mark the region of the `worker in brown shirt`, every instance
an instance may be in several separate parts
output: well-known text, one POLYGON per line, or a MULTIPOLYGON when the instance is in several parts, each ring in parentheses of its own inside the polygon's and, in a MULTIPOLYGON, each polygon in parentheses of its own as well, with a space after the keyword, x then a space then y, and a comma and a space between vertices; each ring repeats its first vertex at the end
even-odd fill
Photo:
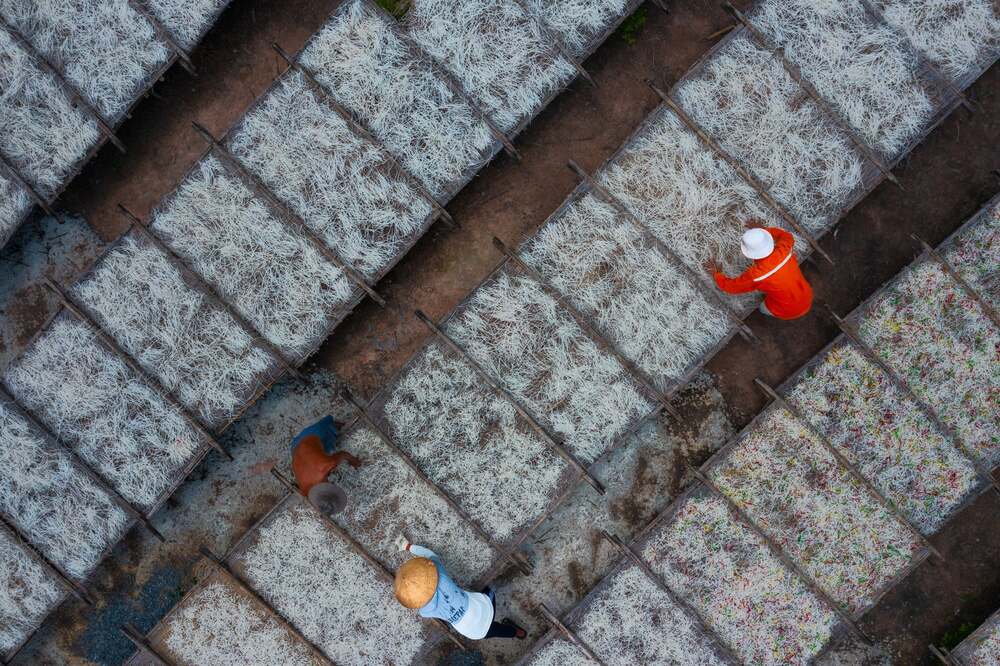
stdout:
POLYGON ((347 451, 336 451, 341 424, 335 421, 332 416, 327 416, 316 423, 306 428, 295 437, 291 443, 292 467, 300 492, 307 497, 321 510, 328 514, 338 513, 348 502, 342 489, 327 481, 327 476, 345 461, 357 470, 364 462, 347 451))

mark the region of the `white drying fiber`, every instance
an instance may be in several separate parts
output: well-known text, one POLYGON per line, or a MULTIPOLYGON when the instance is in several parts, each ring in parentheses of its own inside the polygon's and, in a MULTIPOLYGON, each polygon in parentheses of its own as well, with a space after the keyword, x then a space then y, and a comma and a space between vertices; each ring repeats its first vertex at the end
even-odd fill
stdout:
POLYGON ((830 441, 870 481, 925 535, 933 534, 979 485, 974 467, 953 446, 938 433, 925 413, 880 370, 850 344, 840 343, 831 349, 816 366, 810 368, 786 396, 830 441))
POLYGON ((7 403, 0 402, 0 497, 0 512, 18 527, 20 532, 42 553, 75 580, 82 581, 99 562, 106 547, 118 541, 129 526, 130 518, 110 499, 109 495, 75 466, 68 453, 54 447, 7 403))
POLYGON ((5 177, 4 173, 0 169, 0 249, 11 238, 32 207, 33 201, 25 190, 16 182, 5 177))
POLYGON ((229 175, 215 156, 209 156, 196 166, 167 202, 155 212, 151 225, 161 237, 278 349, 293 357, 304 356, 327 335, 337 317, 357 295, 359 288, 338 268, 327 260, 310 240, 272 214, 269 206, 240 181, 229 175))
POLYGON ((505 398, 492 391, 467 363, 447 356, 435 342, 424 348, 389 390, 384 412, 394 441, 410 455, 431 480, 443 488, 496 542, 507 543, 542 515, 564 479, 568 466, 534 432, 505 398))
POLYGON ((866 314, 859 327, 860 335, 958 435, 962 442, 990 468, 1000 462, 1000 338, 1000 333, 975 301, 932 260, 928 259, 907 271, 867 307, 866 314))
POLYGON ((306 644, 285 628, 269 613, 229 583, 220 582, 219 578, 213 578, 210 583, 198 589, 178 606, 165 624, 165 644, 172 662, 182 666, 270 666, 278 663, 284 666, 318 666, 323 663, 314 656, 306 644))
POLYGON ((1000 311, 1000 198, 996 203, 980 212, 977 216, 965 224, 949 245, 941 250, 942 254, 955 271, 979 293, 987 303, 1000 311))
POLYGON ((122 117, 132 102, 140 97, 156 72, 167 63, 171 52, 160 42, 152 25, 125 0, 35 0, 29 3, 22 0, 0 0, 0 12, 80 93, 105 119, 114 124, 122 117))
POLYGON ((344 489, 350 499, 348 506, 333 518, 367 550, 394 571, 409 556, 394 544, 397 535, 405 534, 411 541, 432 548, 448 565, 448 571, 456 580, 469 582, 478 579, 490 568, 495 555, 488 544, 481 540, 470 524, 456 512, 394 452, 384 443, 375 431, 367 427, 358 427, 342 435, 340 447, 366 461, 361 470, 342 465, 334 474, 335 482, 344 489))
MULTIPOLYGON (((258 531, 256 540, 239 559, 248 583, 309 640, 318 647, 334 662, 342 666, 368 666, 375 663, 404 665, 413 662, 427 639, 426 628, 415 612, 403 608, 394 598, 391 584, 324 523, 315 511, 291 497, 258 531)), ((270 663, 284 663, 276 659, 270 663)))
POLYGON ((862 484, 849 475, 809 431, 783 409, 772 407, 746 432, 724 460, 708 473, 718 487, 739 506, 794 559, 826 593, 854 614, 867 609, 887 586, 912 563, 922 545, 862 484))
POLYGON ((268 372, 278 361, 255 344, 253 338, 226 312, 185 282, 181 274, 159 249, 131 235, 102 258, 94 270, 73 287, 73 292, 95 317, 96 321, 134 358, 210 428, 220 427, 237 413, 257 390, 268 372))
POLYGON ((913 45, 936 65, 940 71, 957 83, 967 82, 970 76, 978 76, 985 65, 990 64, 1000 51, 1000 17, 997 3, 989 0, 876 0, 887 22, 905 34, 913 45))
POLYGON ((135 375, 124 363, 107 351, 90 329, 63 313, 54 320, 48 331, 8 368, 5 379, 16 398, 45 423, 59 440, 70 446, 122 495, 143 510, 150 509, 202 444, 199 434, 188 426, 182 415, 165 402, 155 390, 135 375))
POLYGON ((765 185, 773 196, 805 227, 817 233, 830 227, 839 217, 843 208, 861 186, 862 158, 851 143, 807 96, 771 54, 759 48, 745 35, 733 39, 710 60, 700 78, 686 80, 677 91, 677 100, 701 126, 765 185))
POLYGON ((151 12, 168 31, 181 48, 189 51, 195 47, 202 37, 211 27, 217 14, 229 4, 232 0, 143 0, 151 12))
POLYGON ((8 656, 44 619, 54 608, 64 594, 63 589, 45 570, 24 547, 20 544, 4 529, 0 529, 0 657, 8 656))
POLYGON ((585 656, 574 644, 563 638, 556 637, 540 648, 534 649, 525 662, 523 666, 571 666, 578 663, 584 663, 585 656))
POLYGON ((432 209, 373 145, 357 137, 333 109, 318 97, 301 74, 290 71, 230 134, 229 147, 235 156, 308 224, 340 257, 370 280, 374 280, 400 256, 407 241, 412 241, 425 227, 432 209))
POLYGON ((757 27, 786 52, 786 56, 801 69, 803 75, 865 141, 891 160, 901 156, 909 145, 926 127, 935 109, 934 93, 925 86, 929 83, 918 76, 919 62, 892 28, 876 21, 866 13, 860 0, 768 0, 756 6, 752 18, 757 27))
POLYGON ((839 622, 838 617, 772 554, 764 542, 733 518, 724 502, 703 490, 686 499, 669 522, 652 533, 640 554, 675 592, 701 614, 705 622, 744 663, 765 666, 795 666, 808 664, 829 640, 833 629, 839 622))
POLYGON ((531 414, 556 436, 565 440, 566 448, 584 464, 592 462, 605 452, 623 432, 653 409, 654 405, 616 359, 602 350, 542 287, 531 279, 504 271, 477 289, 466 304, 445 325, 446 331, 531 414))
POLYGON ((647 373, 661 390, 667 390, 726 336, 732 326, 723 310, 708 300, 678 267, 647 243, 629 220, 619 215, 614 208, 588 193, 544 225, 523 248, 523 259, 536 269, 603 333, 622 354, 647 373))
POLYGON ((449 198, 464 184, 465 175, 478 170, 493 154, 495 142, 488 128, 470 106, 452 92, 428 61, 419 58, 396 32, 398 28, 373 12, 360 0, 348 0, 304 49, 300 59, 353 115, 396 156, 400 161, 439 201, 449 198))
POLYGON ((970 636, 954 649, 951 654, 955 661, 965 666, 1000 666, 1000 610, 994 614, 970 636))
POLYGON ((560 55, 553 44, 544 39, 537 23, 514 2, 496 2, 492 0, 413 0, 404 20, 408 32, 423 49, 452 73, 462 84, 465 91, 472 97, 503 132, 511 132, 523 121, 535 115, 552 95, 568 84, 577 74, 572 64, 560 55))
POLYGON ((73 104, 55 78, 41 68, 4 30, 0 29, 0 152, 43 197, 52 197, 68 177, 72 169, 100 139, 100 133, 93 120, 73 104))
POLYGON ((587 609, 570 627, 608 666, 630 666, 634 664, 669 664, 697 666, 706 666, 723 663, 717 657, 710 640, 690 618, 649 576, 636 566, 630 565, 614 575, 610 583, 588 602, 587 609))
POLYGON ((535 16, 544 22, 551 32, 555 34, 571 54, 577 58, 584 58, 599 45, 601 39, 623 16, 628 4, 627 0, 526 0, 526 4, 532 9, 535 16))

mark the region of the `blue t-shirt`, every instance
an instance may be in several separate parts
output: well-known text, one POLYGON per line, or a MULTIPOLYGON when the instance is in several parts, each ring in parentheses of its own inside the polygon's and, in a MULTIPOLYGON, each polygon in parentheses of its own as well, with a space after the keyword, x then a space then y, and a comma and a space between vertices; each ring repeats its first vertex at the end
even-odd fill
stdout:
POLYGON ((327 416, 304 429, 292 440, 290 447, 290 452, 294 453, 295 449, 304 437, 312 435, 318 436, 322 443, 323 450, 326 455, 332 455, 336 450, 339 437, 339 432, 332 416, 327 416))

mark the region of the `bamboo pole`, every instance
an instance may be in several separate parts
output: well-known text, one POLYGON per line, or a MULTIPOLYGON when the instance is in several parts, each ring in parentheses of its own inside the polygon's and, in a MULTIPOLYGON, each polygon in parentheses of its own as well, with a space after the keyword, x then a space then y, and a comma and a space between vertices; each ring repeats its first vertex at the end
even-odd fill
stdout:
POLYGON ((379 438, 403 463, 438 495, 461 518, 471 526, 478 536, 503 558, 512 560, 518 570, 525 575, 531 575, 533 569, 521 553, 509 553, 493 540, 478 523, 471 518, 460 506, 454 498, 431 479, 395 441, 389 434, 377 424, 362 404, 345 388, 341 393, 342 397, 355 407, 363 421, 377 434, 379 438))
POLYGON ((86 588, 81 584, 75 581, 60 567, 51 561, 32 544, 5 515, 0 514, 0 530, 6 530, 15 541, 29 552, 49 575, 59 582, 68 592, 88 606, 92 607, 96 604, 86 588))
POLYGON ((660 96, 663 101, 674 113, 701 141, 708 148, 731 167, 744 181, 752 187, 765 202, 801 236, 806 239, 812 248, 832 265, 836 264, 827 252, 822 249, 815 238, 803 228, 790 212, 773 197, 761 181, 752 174, 713 138, 670 97, 671 96, 650 81, 649 86, 660 96))
POLYGON ((537 271, 524 262, 519 256, 498 238, 494 236, 493 243, 517 268, 538 284, 569 313, 591 341, 603 351, 614 357, 645 390, 649 394, 672 416, 680 421, 682 416, 670 403, 669 398, 665 393, 656 388, 652 379, 634 363, 626 357, 608 340, 598 331, 594 325, 537 271))
POLYGON ((473 368, 476 373, 490 385, 493 390, 506 398, 511 404, 515 410, 548 445, 569 464, 576 469, 599 494, 604 495, 606 491, 603 485, 592 475, 588 469, 566 450, 562 443, 544 429, 534 417, 500 384, 499 380, 493 377, 467 352, 438 327, 429 317, 420 310, 416 310, 415 314, 419 320, 427 326, 444 345, 460 356, 473 368))
POLYGON ((825 450, 833 456, 842 469, 874 495, 883 507, 893 515, 896 520, 916 538, 920 541, 927 550, 944 563, 945 558, 916 527, 912 522, 904 516, 894 502, 890 500, 852 463, 832 444, 827 436, 822 432, 795 406, 791 404, 774 389, 761 379, 755 378, 755 384, 769 397, 799 422, 818 440, 825 450))
POLYGON ((122 633, 140 650, 153 659, 158 666, 174 666, 174 664, 157 652, 142 633, 132 624, 126 624, 121 627, 122 633))
POLYGON ((749 342, 760 343, 759 339, 728 302, 726 302, 718 292, 710 288, 695 274, 693 269, 682 261, 676 253, 653 233, 651 229, 629 208, 574 161, 570 159, 568 166, 597 195, 617 210, 637 228, 650 244, 679 269, 699 292, 724 312, 732 324, 738 328, 741 336, 749 342))
POLYGON ((230 581, 245 594, 255 601, 266 613, 288 632, 292 634, 304 644, 316 658, 329 666, 335 666, 334 662, 320 649, 308 639, 290 622, 259 594, 240 578, 219 558, 207 547, 203 546, 198 550, 202 556, 216 572, 224 578, 230 581))
POLYGON ((560 57, 569 62, 576 71, 578 75, 586 79, 594 89, 598 87, 596 82, 583 66, 577 58, 570 54, 561 40, 550 31, 542 19, 533 13, 523 0, 514 0, 515 3, 521 10, 536 26, 543 40, 550 44, 555 56, 560 57))
POLYGON ((778 47, 729 1, 723 3, 723 8, 741 23, 756 41, 779 60, 787 73, 809 96, 827 117, 831 120, 847 135, 862 154, 888 179, 900 188, 904 189, 891 170, 872 148, 865 143, 857 133, 833 107, 802 74, 801 69, 789 60, 783 49, 778 47))
POLYGON ((939 648, 931 643, 928 647, 932 654, 945 666, 963 666, 958 662, 957 662, 945 648, 939 648))
POLYGON ((193 120, 192 126, 197 134, 203 139, 229 170, 246 183, 255 194, 269 202, 278 213, 278 217, 284 222, 300 231, 324 257, 338 268, 353 282, 377 303, 384 308, 386 302, 364 278, 354 268, 350 266, 311 229, 298 214, 294 213, 271 189, 256 176, 250 173, 228 149, 224 146, 204 127, 193 120))
POLYGON ((169 48, 177 57, 180 61, 182 66, 187 72, 193 76, 197 76, 197 71, 192 62, 189 55, 177 42, 171 34, 153 13, 148 8, 143 0, 128 0, 129 5, 138 13, 146 19, 154 29, 160 39, 167 44, 169 48))
POLYGON ((987 316, 998 329, 1000 329, 1000 317, 992 305, 988 303, 976 289, 958 273, 942 255, 919 236, 911 233, 911 237, 919 243, 927 254, 965 291, 968 296, 976 301, 984 311, 987 316))
POLYGON ((190 277, 197 290, 216 306, 222 309, 233 318, 244 331, 254 339, 255 343, 276 358, 285 371, 302 380, 304 376, 294 365, 292 360, 288 358, 262 335, 256 327, 247 320, 210 285, 152 231, 146 222, 142 220, 122 204, 118 204, 118 210, 150 243, 156 247, 181 274, 190 277))
POLYGON ((366 128, 356 121, 352 113, 340 104, 330 90, 322 84, 311 70, 286 52, 276 43, 272 43, 272 47, 289 66, 304 77, 313 90, 327 103, 359 138, 370 144, 403 175, 407 182, 420 196, 428 204, 437 211, 438 216, 455 229, 460 226, 447 211, 442 203, 438 202, 429 191, 402 163, 389 149, 366 128))
POLYGON ((61 287, 49 278, 45 278, 45 284, 57 295, 65 309, 94 332, 106 347, 135 373, 148 384, 172 407, 180 414, 187 424, 199 433, 209 444, 230 461, 234 459, 216 440, 212 434, 162 385, 158 379, 149 373, 88 315, 75 305, 61 287))
POLYGON ((48 203, 35 189, 1 153, 0 155, 0 165, 7 174, 23 189, 27 192, 32 200, 48 215, 54 217, 58 217, 48 203))
POLYGON ((560 621, 557 616, 550 611, 543 603, 539 603, 536 608, 554 628, 579 649, 591 661, 602 666, 606 666, 605 662, 600 659, 586 643, 560 621))
POLYGON ((118 139, 110 125, 101 115, 66 78, 63 74, 40 53, 35 49, 33 45, 2 17, 0 17, 0 28, 5 29, 22 48, 38 63, 55 78, 71 98, 74 103, 85 111, 97 125, 99 130, 122 154, 126 153, 125 145, 118 139))

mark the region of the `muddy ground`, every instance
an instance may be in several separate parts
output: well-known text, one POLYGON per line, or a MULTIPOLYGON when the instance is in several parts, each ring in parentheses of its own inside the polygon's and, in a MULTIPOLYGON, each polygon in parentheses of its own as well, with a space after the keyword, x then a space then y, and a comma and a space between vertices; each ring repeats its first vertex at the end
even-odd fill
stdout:
MULTIPOLYGON (((307 416, 330 405, 314 403, 330 386, 329 369, 365 396, 372 396, 423 342, 428 332, 411 314, 415 307, 441 318, 501 260, 489 240, 495 235, 513 244, 541 224, 575 186, 575 176, 563 166, 569 158, 592 170, 611 154, 658 103, 644 80, 672 84, 713 42, 712 35, 730 23, 715 1, 671 0, 669 16, 647 3, 646 22, 631 44, 617 34, 585 63, 599 87, 577 82, 534 121, 517 142, 523 162, 500 156, 447 206, 463 227, 455 232, 436 225, 378 287, 390 304, 384 309, 366 301, 334 332, 312 362, 311 385, 284 385, 236 426, 228 442, 239 460, 230 463, 210 454, 173 502, 153 521, 170 541, 163 545, 135 529, 94 577, 98 608, 91 612, 74 602, 65 603, 21 654, 16 663, 119 664, 133 650, 116 628, 127 621, 146 631, 198 578, 197 548, 206 544, 221 553, 278 498, 280 490, 266 473, 267 464, 281 456, 287 436, 307 416)), ((193 57, 201 75, 196 80, 175 67, 118 133, 130 149, 126 156, 106 148, 69 189, 59 204, 86 219, 59 225, 51 221, 28 225, 2 255, 0 354, 4 363, 24 346, 55 305, 38 282, 43 273, 67 282, 87 268, 104 242, 114 241, 128 226, 114 210, 120 201, 142 216, 171 189, 204 148, 189 126, 194 119, 221 135, 282 69, 270 42, 294 51, 317 29, 338 0, 236 0, 193 57)), ((581 490, 525 548, 533 557, 545 559, 541 598, 525 597, 526 581, 505 580, 513 613, 531 615, 531 600, 566 608, 590 588, 607 565, 607 553, 568 527, 587 502, 607 501, 591 513, 626 535, 646 522, 682 486, 684 462, 699 462, 762 408, 765 399, 751 384, 756 376, 778 385, 836 335, 821 309, 792 325, 753 316, 748 321, 762 341, 754 347, 735 337, 677 407, 688 407, 685 424, 649 424, 668 435, 636 443, 604 466, 602 474, 617 485, 609 500, 581 490)), ((913 232, 936 244, 1000 188, 991 170, 1000 168, 1000 68, 994 67, 970 91, 982 108, 976 115, 957 110, 896 171, 904 189, 885 183, 853 210, 821 244, 835 259, 836 267, 808 262, 805 269, 820 299, 843 314, 897 273, 917 253, 913 232)), ((861 624, 901 664, 931 664, 927 643, 953 640, 979 623, 1000 603, 1000 497, 987 493, 932 539, 947 561, 924 565, 889 593, 861 624)), ((528 646, 488 649, 489 660, 501 663, 528 646)))

